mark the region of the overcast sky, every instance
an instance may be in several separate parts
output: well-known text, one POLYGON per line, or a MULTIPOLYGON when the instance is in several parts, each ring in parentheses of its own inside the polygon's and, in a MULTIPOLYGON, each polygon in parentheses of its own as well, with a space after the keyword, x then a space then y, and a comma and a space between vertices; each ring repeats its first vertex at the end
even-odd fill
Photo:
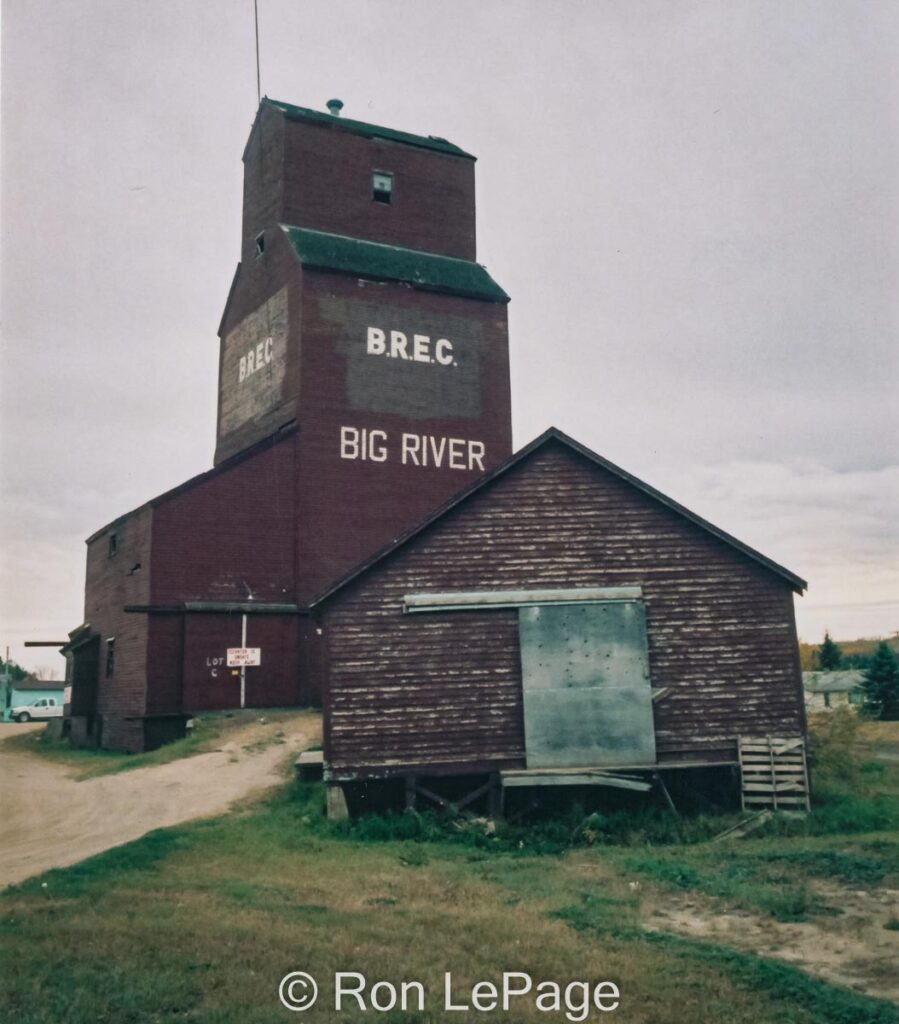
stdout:
MULTIPOLYGON (((332 95, 345 101, 344 116, 451 140, 477 156, 479 258, 509 294, 516 446, 554 424, 811 581, 796 607, 801 637, 883 635, 899 630, 899 344, 899 4, 888 0, 439 0, 259 0, 263 94, 321 110, 332 95)), ((60 639, 83 620, 84 537, 117 515, 212 465, 219 320, 239 252, 242 151, 256 106, 252 0, 3 0, 3 159, 2 550, 0 641, 26 667, 61 665, 54 653, 22 649, 24 639, 60 639)))

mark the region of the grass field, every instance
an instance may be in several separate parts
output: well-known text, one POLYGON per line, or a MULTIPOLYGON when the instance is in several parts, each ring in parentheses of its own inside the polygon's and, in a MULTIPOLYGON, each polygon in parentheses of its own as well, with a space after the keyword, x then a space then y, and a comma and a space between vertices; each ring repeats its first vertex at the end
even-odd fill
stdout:
POLYGON ((678 820, 659 810, 640 815, 579 818, 576 811, 539 825, 493 830, 478 822, 461 827, 432 817, 407 815, 332 826, 323 819, 320 786, 292 783, 266 801, 220 819, 157 832, 69 869, 51 872, 5 893, 0 902, 4 987, 0 1019, 18 1024, 181 1021, 196 1024, 257 1024, 287 1020, 417 1022, 454 1020, 563 1021, 577 1018, 522 1002, 509 1014, 442 1011, 443 972, 451 970, 458 998, 478 980, 498 981, 503 971, 526 971, 536 981, 611 980, 621 989, 620 1009, 587 1018, 660 1024, 724 1021, 732 1024, 890 1024, 899 1021, 897 1006, 810 977, 793 967, 713 943, 646 929, 647 907, 686 895, 748 909, 774 922, 832 920, 839 910, 817 894, 816 881, 863 892, 899 884, 899 766, 870 764, 861 756, 841 789, 836 778, 811 817, 771 821, 757 837, 718 843, 708 841, 731 818, 678 820), (421 980, 430 995, 425 1010, 336 1011, 328 1006, 334 972, 353 970, 374 980, 421 980), (292 969, 318 977, 322 991, 317 1006, 298 1018, 277 1003, 278 981, 292 969))

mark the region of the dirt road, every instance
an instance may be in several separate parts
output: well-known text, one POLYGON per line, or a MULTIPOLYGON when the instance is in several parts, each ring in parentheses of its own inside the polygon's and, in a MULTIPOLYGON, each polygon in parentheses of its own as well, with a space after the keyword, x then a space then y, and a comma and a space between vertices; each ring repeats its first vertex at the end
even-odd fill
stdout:
POLYGON ((899 934, 891 925, 899 913, 899 891, 881 887, 871 891, 854 890, 831 883, 817 882, 813 887, 829 905, 839 909, 837 916, 822 916, 802 922, 778 922, 769 917, 738 910, 727 910, 709 900, 698 898, 669 896, 658 901, 647 921, 648 930, 673 932, 695 938, 708 939, 758 955, 786 961, 814 976, 855 989, 867 995, 899 1002, 899 973, 895 970, 899 957, 899 934))
POLYGON ((251 725, 231 735, 223 749, 174 761, 80 781, 70 778, 71 769, 33 754, 8 748, 5 739, 44 728, 42 724, 3 725, 0 734, 0 889, 52 868, 67 866, 112 847, 133 840, 155 829, 222 813, 238 800, 285 781, 284 763, 315 741, 308 715, 303 720, 251 725))

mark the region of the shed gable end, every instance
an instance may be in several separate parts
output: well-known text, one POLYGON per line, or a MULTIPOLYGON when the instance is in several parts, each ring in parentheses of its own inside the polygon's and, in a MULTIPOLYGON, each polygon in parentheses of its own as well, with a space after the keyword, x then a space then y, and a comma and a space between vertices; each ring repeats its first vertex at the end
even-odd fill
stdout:
POLYGON ((428 761, 429 737, 456 750, 460 759, 483 765, 487 753, 508 760, 523 757, 521 669, 516 618, 507 610, 403 614, 405 596, 485 591, 641 587, 644 600, 652 686, 671 691, 654 709, 656 749, 659 759, 734 757, 737 735, 792 734, 804 729, 790 582, 697 524, 561 442, 548 442, 452 507, 337 592, 324 604, 333 658, 330 670, 330 757, 336 771, 377 764, 378 751, 367 749, 364 737, 403 720, 402 708, 415 708, 417 723, 404 742, 428 761), (464 727, 455 738, 448 725, 454 690, 465 707, 464 727), (480 680, 477 708, 464 703, 475 679, 480 680))

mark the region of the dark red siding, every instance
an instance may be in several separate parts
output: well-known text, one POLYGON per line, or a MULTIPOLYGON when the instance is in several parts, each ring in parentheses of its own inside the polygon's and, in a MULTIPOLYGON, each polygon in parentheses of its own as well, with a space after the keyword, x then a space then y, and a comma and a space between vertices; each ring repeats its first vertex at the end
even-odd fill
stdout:
POLYGON ((472 260, 476 259, 474 160, 397 142, 351 134, 337 122, 333 126, 289 120, 264 102, 245 152, 244 233, 242 260, 254 258, 254 239, 260 231, 282 223, 472 260), (394 193, 390 205, 372 201, 372 173, 376 170, 394 174, 394 193))
POLYGON ((184 617, 179 614, 149 615, 134 614, 133 618, 146 618, 149 633, 147 663, 147 688, 146 713, 150 715, 161 715, 176 714, 182 711, 184 642, 184 617))
POLYGON ((654 708, 659 761, 733 756, 736 735, 794 734, 804 730, 791 588, 785 580, 646 494, 563 445, 552 441, 475 494, 324 604, 330 660, 326 702, 327 760, 336 777, 419 770, 426 764, 476 771, 484 762, 524 764, 517 613, 508 611, 402 615, 403 595, 416 592, 641 585, 645 600, 652 684, 673 691, 654 708))
POLYGON ((511 406, 506 305, 417 291, 402 285, 361 281, 337 274, 308 272, 303 274, 302 341, 303 350, 297 478, 299 600, 307 600, 421 521, 480 475, 480 470, 401 464, 400 446, 402 433, 475 440, 485 444, 484 470, 494 468, 511 454, 511 406), (396 385, 388 377, 366 407, 365 396, 351 394, 348 370, 347 336, 358 346, 364 346, 366 322, 362 312, 369 309, 389 327, 402 326, 404 313, 431 325, 435 336, 450 323, 465 332, 478 361, 468 394, 472 403, 464 414, 447 414, 453 403, 441 389, 440 375, 452 374, 457 368, 429 366, 435 381, 425 410, 418 414, 382 411, 402 408, 402 368, 384 359, 385 371, 395 371, 396 385), (385 463, 340 458, 340 430, 342 426, 383 430, 388 436, 389 455, 385 463))
POLYGON ((158 499, 153 512, 153 541, 154 549, 151 600, 156 605, 188 601, 246 601, 293 602, 295 590, 294 578, 296 519, 293 475, 296 436, 269 445, 217 473, 158 499))
MULTIPOLYGON (((100 678, 98 706, 119 744, 135 749, 144 743, 140 716, 166 716, 194 710, 236 707, 235 676, 221 662, 227 647, 239 645, 240 615, 184 610, 185 602, 302 604, 405 531, 511 452, 511 413, 506 305, 303 268, 279 227, 282 223, 470 260, 475 258, 474 160, 395 140, 362 137, 338 123, 315 124, 291 119, 264 101, 245 152, 242 258, 222 318, 215 470, 154 499, 121 522, 123 548, 115 568, 104 565, 106 534, 99 535, 89 549, 86 617, 97 631, 117 637, 115 678, 100 678), (370 324, 418 335, 455 339, 457 362, 410 360, 408 364, 366 357, 366 329, 370 324), (480 457, 462 468, 402 465, 399 450, 402 433, 475 443, 480 457), (341 458, 341 427, 382 430, 391 437, 392 457, 383 463, 341 458), (372 171, 392 172, 395 190, 390 204, 372 202, 372 171), (249 354, 268 344, 264 375, 248 376, 249 354), (143 574, 123 581, 119 568, 141 560, 143 574), (256 237, 263 232, 264 253, 256 253, 256 237), (126 604, 145 610, 126 614, 126 604)), ((248 645, 263 648, 263 666, 247 672, 247 705, 301 704, 319 698, 327 642, 315 621, 295 615, 251 615, 248 645)))
POLYGON ((124 613, 125 605, 145 603, 148 599, 151 553, 152 510, 146 507, 112 525, 105 531, 91 538, 87 546, 87 568, 85 594, 85 621, 99 638, 99 681, 96 709, 102 723, 102 743, 126 749, 141 749, 140 725, 127 722, 126 717, 142 714, 146 697, 147 625, 144 617, 124 613), (107 676, 107 657, 110 638, 115 638, 115 651, 111 674, 107 676), (115 555, 110 558, 110 537, 115 534, 115 555))
MULTIPOLYGON (((227 648, 241 646, 242 627, 240 614, 191 614, 185 619, 184 664, 184 711, 193 711, 240 708, 240 671, 226 666, 227 648)), ((298 705, 300 701, 300 681, 297 669, 297 649, 299 622, 297 616, 247 615, 247 646, 262 648, 261 666, 246 668, 246 707, 278 707, 298 705)))

